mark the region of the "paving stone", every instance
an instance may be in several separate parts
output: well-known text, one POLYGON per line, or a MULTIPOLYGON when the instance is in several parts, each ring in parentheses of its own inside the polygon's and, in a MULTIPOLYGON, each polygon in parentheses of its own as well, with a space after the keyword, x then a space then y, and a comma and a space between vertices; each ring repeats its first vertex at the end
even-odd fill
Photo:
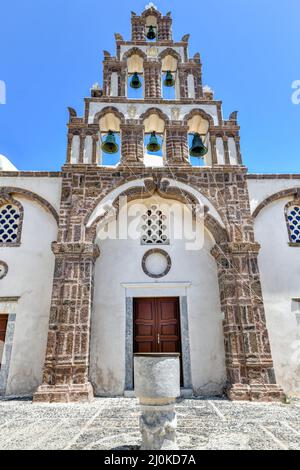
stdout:
MULTIPOLYGON (((139 407, 136 399, 114 398, 98 398, 89 404, 34 404, 27 400, 0 400, 0 449, 63 449, 122 450, 137 449, 141 441, 139 430, 139 407)), ((178 445, 181 450, 224 450, 246 450, 250 449, 265 450, 300 450, 300 417, 299 400, 287 405, 271 404, 272 403, 234 402, 223 399, 210 398, 212 399, 193 399, 179 400, 176 406, 178 425, 178 445)))

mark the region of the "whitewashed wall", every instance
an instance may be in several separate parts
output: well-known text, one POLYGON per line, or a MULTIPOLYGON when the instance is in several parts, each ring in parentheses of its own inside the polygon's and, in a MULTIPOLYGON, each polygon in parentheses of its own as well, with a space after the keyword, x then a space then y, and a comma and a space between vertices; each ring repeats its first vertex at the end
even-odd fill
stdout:
MULTIPOLYGON (((295 314, 292 310, 292 298, 300 298, 300 248, 290 247, 284 212, 284 205, 293 198, 284 198, 270 204, 259 213, 255 221, 255 235, 257 240, 261 245, 261 250, 259 256, 259 264, 261 276, 263 296, 265 304, 266 317, 277 381, 289 395, 300 395, 300 331, 295 314)), ((260 187, 260 193, 267 193, 271 183, 269 179, 265 184, 265 192, 262 184, 256 186, 252 180, 250 189, 260 187)), ((250 191, 251 199, 259 199, 260 194, 250 191)), ((274 185, 275 193, 280 185, 274 185)))
MULTIPOLYGON (((0 298, 11 297, 19 297, 17 305, 14 337, 6 393, 8 395, 26 395, 34 392, 42 380, 42 369, 44 361, 46 345, 54 266, 54 256, 51 250, 51 242, 57 239, 57 225, 54 217, 39 204, 30 199, 19 196, 14 197, 23 204, 24 214, 21 247, 0 247, 0 260, 5 261, 9 268, 7 276, 0 281, 0 298)), ((32 191, 47 199, 57 209, 59 208, 60 196, 60 178, 2 177, 0 181, 0 186, 10 186, 23 187, 32 191)))
MULTIPOLYGON (((144 273, 141 267, 141 261, 145 252, 153 247, 153 245, 142 246, 139 240, 98 240, 102 255, 96 260, 95 277, 94 306, 92 316, 91 339, 91 362, 90 377, 97 395, 122 395, 124 390, 125 369, 125 290, 121 283, 153 283, 153 280, 144 273)), ((210 250, 214 243, 209 235, 205 233, 203 249, 196 251, 185 251, 185 240, 171 240, 170 245, 160 245, 172 258, 172 269, 166 276, 157 281, 157 284, 168 283, 191 282, 191 287, 187 287, 188 314, 190 333, 192 382, 195 394, 221 393, 225 380, 224 351, 222 325, 219 300, 219 293, 215 261, 210 254, 210 250)), ((172 292, 162 289, 145 289, 146 296, 150 296, 181 295, 175 286, 172 292)), ((165 205, 168 201, 157 197, 144 202, 148 204, 158 202, 165 205)))

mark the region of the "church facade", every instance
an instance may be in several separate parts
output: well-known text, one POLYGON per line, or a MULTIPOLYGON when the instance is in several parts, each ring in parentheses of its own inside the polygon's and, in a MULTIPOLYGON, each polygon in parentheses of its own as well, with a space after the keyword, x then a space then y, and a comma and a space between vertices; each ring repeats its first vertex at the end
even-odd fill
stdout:
POLYGON ((265 175, 249 174, 242 160, 237 112, 232 112, 228 119, 223 118, 221 101, 214 99, 213 91, 202 83, 202 67, 199 53, 190 58, 188 51, 189 35, 173 41, 171 14, 162 15, 154 6, 148 6, 141 15, 131 13, 132 35, 129 42, 116 33, 116 56, 104 51, 103 85, 93 85, 82 118, 70 107, 66 161, 60 172, 19 172, 1 156, 0 182, 0 395, 5 396, 33 395, 35 402, 54 402, 88 401, 94 396, 133 396, 133 353, 138 352, 180 352, 182 396, 219 395, 225 393, 230 399, 245 400, 282 401, 286 395, 300 396, 300 175, 281 174, 265 175))

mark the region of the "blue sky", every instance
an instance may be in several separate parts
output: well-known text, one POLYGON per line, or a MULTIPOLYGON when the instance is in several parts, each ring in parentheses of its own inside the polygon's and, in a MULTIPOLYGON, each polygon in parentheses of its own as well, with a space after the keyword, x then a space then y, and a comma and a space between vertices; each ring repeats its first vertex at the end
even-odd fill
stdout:
MULTIPOLYGON (((5 154, 20 170, 59 170, 65 159, 66 139, 67 106, 73 106, 81 116, 83 109, 83 97, 88 96, 91 85, 97 81, 102 82, 102 50, 107 50, 114 54, 115 48, 113 32, 120 32, 124 38, 130 38, 130 11, 141 12, 148 1, 144 0, 107 2, 99 0, 1 0, 0 13, 0 79, 7 84, 7 103, 0 106, 0 153, 5 154)), ((190 56, 199 50, 203 66, 203 82, 214 89, 216 99, 222 99, 225 118, 234 110, 239 110, 239 120, 241 127, 241 147, 245 163, 251 172, 281 173, 300 172, 299 156, 300 152, 300 106, 292 103, 292 82, 300 79, 300 45, 299 35, 300 0, 196 0, 174 1, 160 0, 155 3, 162 12, 172 11, 174 39, 180 40, 183 34, 190 33, 190 56)))

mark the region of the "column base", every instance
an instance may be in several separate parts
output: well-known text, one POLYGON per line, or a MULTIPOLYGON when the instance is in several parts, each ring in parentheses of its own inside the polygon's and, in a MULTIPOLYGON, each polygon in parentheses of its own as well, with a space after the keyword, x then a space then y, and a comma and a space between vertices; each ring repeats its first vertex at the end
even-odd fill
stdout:
POLYGON ((94 397, 93 386, 89 382, 84 384, 60 385, 41 385, 36 392, 33 397, 33 402, 36 403, 40 402, 51 403, 91 402, 94 397))
POLYGON ((286 396, 282 388, 275 384, 233 384, 228 387, 226 392, 227 396, 230 400, 249 401, 272 402, 285 402, 286 396))

